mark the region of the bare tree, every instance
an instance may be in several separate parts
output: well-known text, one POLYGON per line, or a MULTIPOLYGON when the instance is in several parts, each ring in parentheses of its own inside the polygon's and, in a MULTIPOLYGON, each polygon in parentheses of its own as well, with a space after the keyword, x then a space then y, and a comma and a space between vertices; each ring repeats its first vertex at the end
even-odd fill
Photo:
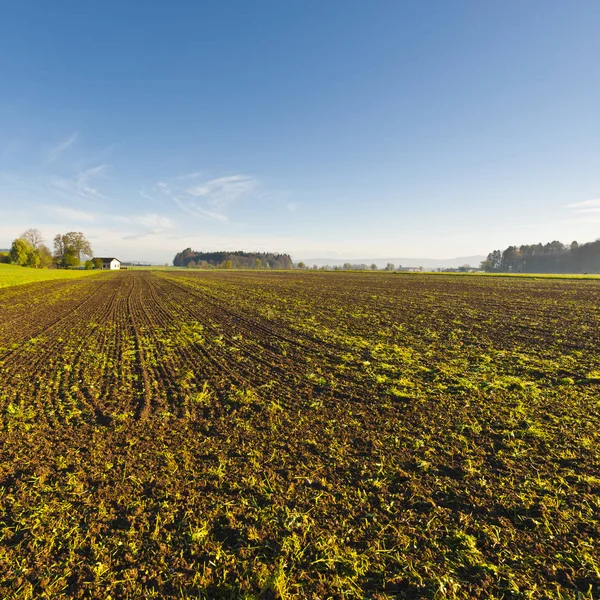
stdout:
POLYGON ((63 259, 65 252, 65 237, 61 234, 57 234, 53 241, 54 250, 54 254, 57 260, 60 261, 63 259))
POLYGON ((41 233, 38 229, 34 228, 30 228, 24 232, 21 236, 21 238, 26 240, 33 248, 37 248, 39 246, 44 242, 43 237, 41 233))

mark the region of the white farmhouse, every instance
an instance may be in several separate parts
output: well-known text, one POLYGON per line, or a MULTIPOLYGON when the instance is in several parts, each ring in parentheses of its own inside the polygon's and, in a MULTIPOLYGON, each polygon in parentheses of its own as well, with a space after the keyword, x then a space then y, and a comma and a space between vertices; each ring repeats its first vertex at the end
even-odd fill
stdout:
POLYGON ((111 257, 106 258, 98 257, 102 262, 102 270, 117 270, 121 268, 121 262, 117 258, 111 257))

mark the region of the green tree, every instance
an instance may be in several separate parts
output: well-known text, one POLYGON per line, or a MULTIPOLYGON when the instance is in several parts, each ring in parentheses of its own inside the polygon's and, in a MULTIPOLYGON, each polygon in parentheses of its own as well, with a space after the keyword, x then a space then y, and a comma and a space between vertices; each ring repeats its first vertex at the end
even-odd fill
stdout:
POLYGON ((38 250, 32 247, 30 252, 29 252, 25 266, 33 268, 39 268, 41 265, 41 253, 37 251, 38 250))
POLYGON ((93 257, 93 252, 90 243, 82 232, 69 232, 65 234, 57 234, 54 239, 54 254, 58 265, 66 267, 78 266, 81 262, 82 257, 93 257))
POLYGON ((370 267, 372 271, 376 271, 377 270, 377 266, 374 262, 370 267))
POLYGON ((26 266, 30 258, 30 256, 33 251, 33 247, 23 238, 18 238, 13 241, 9 254, 11 261, 14 265, 26 266))
POLYGON ((63 267, 78 267, 81 261, 80 261, 74 250, 68 248, 63 257, 61 262, 63 267))
POLYGON ((65 246, 76 255, 79 262, 81 262, 83 256, 91 257, 94 255, 89 241, 82 232, 70 232, 65 235, 65 246))
POLYGON ((222 265, 224 269, 232 269, 232 260, 225 260, 222 265))
POLYGON ((95 269, 102 269, 103 265, 103 263, 101 259, 99 258, 94 258, 93 261, 92 260, 95 269))
POLYGON ((297 266, 298 269, 305 269, 306 267, 305 263, 303 262, 299 262, 297 266))
POLYGON ((40 268, 49 268, 53 266, 54 260, 52 254, 50 250, 47 246, 43 244, 39 244, 35 251, 35 252, 39 254, 40 260, 40 268))

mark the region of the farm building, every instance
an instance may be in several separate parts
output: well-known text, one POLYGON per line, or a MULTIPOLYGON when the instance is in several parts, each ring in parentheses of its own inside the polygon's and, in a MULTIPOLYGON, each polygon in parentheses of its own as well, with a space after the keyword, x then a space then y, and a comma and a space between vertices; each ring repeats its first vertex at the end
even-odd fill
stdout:
POLYGON ((121 262, 117 258, 111 257, 106 258, 98 257, 102 262, 102 270, 117 270, 121 268, 121 262))

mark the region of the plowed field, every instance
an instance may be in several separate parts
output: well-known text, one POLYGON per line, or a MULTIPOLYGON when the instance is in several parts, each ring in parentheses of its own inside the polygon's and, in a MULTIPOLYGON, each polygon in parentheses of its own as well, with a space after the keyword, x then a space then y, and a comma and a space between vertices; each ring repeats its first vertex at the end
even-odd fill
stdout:
POLYGON ((387 274, 129 271, 71 281, 45 282, 0 290, 0 598, 599 598, 600 594, 600 293, 599 282, 387 274))

